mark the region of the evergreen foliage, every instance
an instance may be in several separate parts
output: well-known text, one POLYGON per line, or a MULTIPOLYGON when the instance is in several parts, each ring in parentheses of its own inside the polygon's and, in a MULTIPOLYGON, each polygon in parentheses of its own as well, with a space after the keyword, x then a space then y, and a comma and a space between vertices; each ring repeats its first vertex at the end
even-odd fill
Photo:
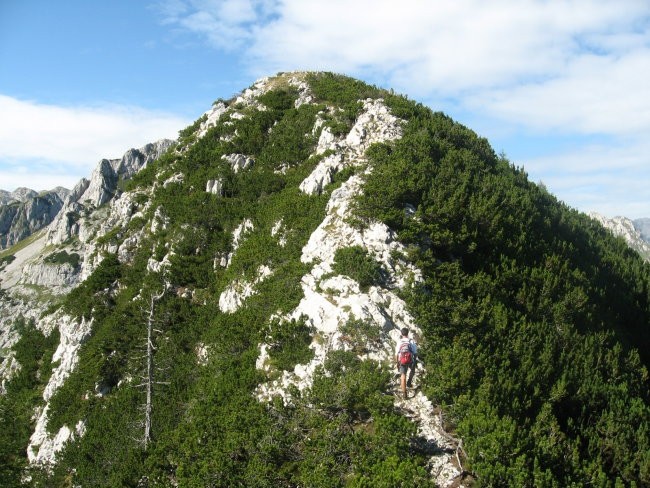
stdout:
POLYGON ((386 276, 386 272, 378 262, 373 258, 369 254, 365 249, 360 246, 351 247, 338 249, 335 254, 335 262, 332 269, 337 273, 346 275, 358 282, 361 289, 367 291, 371 285, 378 285, 385 281, 386 276))
MULTIPOLYGON (((406 120, 403 138, 391 144, 375 145, 366 153, 372 170, 357 201, 358 226, 378 218, 392 229, 408 250, 404 258, 422 271, 423 280, 401 293, 423 333, 419 344, 430 374, 422 379, 424 392, 448 411, 464 442, 470 468, 481 486, 646 486, 650 484, 650 406, 648 375, 650 343, 650 271, 648 265, 587 217, 571 209, 528 180, 526 173, 494 153, 488 142, 446 116, 384 90, 339 75, 318 73, 306 76, 318 104, 295 107, 296 89, 279 86, 260 97, 261 106, 230 106, 244 117, 225 116, 199 140, 194 136, 201 119, 181 133, 178 146, 134 176, 127 186, 145 210, 141 222, 106 233, 99 244, 117 246, 162 213, 167 223, 155 232, 144 232, 131 260, 121 264, 116 254, 106 254, 93 274, 64 299, 64 312, 92 322, 92 332, 79 351, 79 364, 50 401, 49 432, 84 421, 86 433, 61 451, 52 472, 31 472, 33 486, 277 486, 352 487, 433 486, 415 424, 393 409, 391 366, 359 358, 368 344, 379 340, 376 327, 354 320, 340 330, 351 350, 330 353, 310 388, 292 391, 292 402, 261 403, 254 397, 260 384, 269 378, 255 366, 262 343, 268 346, 271 377, 311 359, 311 331, 303 320, 270 320, 292 312, 304 296, 300 281, 310 268, 300 260, 303 247, 324 217, 329 193, 355 170, 342 171, 321 196, 306 196, 297 187, 324 155, 311 157, 319 134, 312 131, 318 114, 337 134, 346 132, 360 112, 359 99, 383 97, 395 115, 406 120), (143 391, 139 387, 146 333, 145 304, 167 282, 170 288, 155 305, 155 377, 162 382, 153 389, 153 442, 145 452, 141 443, 143 391), (273 271, 235 313, 222 313, 218 296, 234 281, 255 279, 261 264, 273 271), (253 167, 236 173, 223 156, 240 153, 254 159, 253 167), (253 226, 242 234, 235 254, 232 234, 248 218, 253 226), (223 183, 222 196, 204 191, 209 180, 223 183), (170 264, 156 273, 148 271, 149 260, 164 261, 170 264), (227 268, 218 262, 229 255, 227 268)), ((0 477, 18 486, 33 409, 39 404, 57 337, 45 337, 27 326, 15 350, 22 368, 1 398, 0 477)), ((347 275, 365 288, 384 283, 386 271, 361 247, 351 247, 337 251, 333 272, 347 275)))
POLYGON ((44 259, 45 263, 58 265, 63 264, 68 264, 74 268, 78 267, 80 263, 80 258, 79 254, 75 253, 69 253, 65 251, 60 251, 51 254, 44 259))
MULTIPOLYGON (((14 358, 20 365, 20 369, 6 385, 6 393, 0 396, 0 479, 3 487, 22 487, 23 470, 27 467, 26 447, 34 427, 33 413, 36 406, 41 406, 43 389, 47 383, 52 368, 51 359, 59 341, 58 330, 45 337, 42 332, 35 328, 32 321, 26 321, 22 316, 13 320, 13 326, 20 335, 20 340, 13 346, 14 358)), ((7 360, 3 354, 3 360, 7 360)))
POLYGON ((424 282, 404 295, 427 339, 423 349, 432 368, 425 384, 428 395, 452 409, 472 465, 481 483, 490 486, 577 486, 587 482, 600 486, 649 484, 650 417, 648 371, 650 344, 650 275, 648 265, 587 217, 565 206, 541 188, 529 182, 525 173, 494 154, 485 141, 444 116, 414 105, 404 137, 393 145, 375 147, 371 152, 372 173, 367 177, 364 192, 358 201, 360 213, 369 218, 379 218, 392 227, 409 250, 409 260, 423 271, 424 282), (403 210, 408 203, 417 209, 412 218, 403 210))

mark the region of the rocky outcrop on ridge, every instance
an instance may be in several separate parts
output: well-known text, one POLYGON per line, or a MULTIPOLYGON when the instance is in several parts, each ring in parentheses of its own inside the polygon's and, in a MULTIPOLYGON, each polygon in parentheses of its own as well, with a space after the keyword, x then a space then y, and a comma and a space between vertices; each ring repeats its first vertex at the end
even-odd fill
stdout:
POLYGON ((13 191, 14 192, 9 192, 5 190, 0 190, 0 205, 5 205, 14 202, 22 202, 26 200, 34 197, 38 195, 38 192, 28 188, 20 187, 13 191))
MULTIPOLYGON (((5 319, 0 324, 0 343, 4 349, 8 349, 19 339, 11 325, 13 316, 34 320, 39 330, 48 328, 40 318, 41 313, 48 307, 52 298, 68 292, 91 273, 102 259, 96 254, 97 243, 93 240, 119 224, 126 224, 135 213, 135 206, 130 194, 120 198, 122 194, 118 187, 120 181, 131 178, 135 173, 164 153, 175 142, 168 140, 161 140, 138 149, 128 150, 121 159, 100 161, 90 179, 84 178, 70 191, 60 187, 22 202, 16 202, 0 207, 0 226, 4 225, 9 229, 1 234, 0 239, 12 238, 10 245, 33 234, 41 228, 42 234, 32 236, 32 241, 15 253, 0 268, 0 288, 5 297, 0 303, 0 312, 5 319)), ((3 383, 17 367, 9 355, 0 366, 0 376, 3 383)), ((129 254, 125 245, 119 252, 123 258, 129 254)), ((17 192, 29 197, 29 191, 17 192)))

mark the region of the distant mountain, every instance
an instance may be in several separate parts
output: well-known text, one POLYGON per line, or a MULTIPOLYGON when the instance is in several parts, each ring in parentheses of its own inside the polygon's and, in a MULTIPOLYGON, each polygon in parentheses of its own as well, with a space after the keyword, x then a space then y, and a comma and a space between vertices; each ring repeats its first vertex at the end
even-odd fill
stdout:
POLYGON ((635 228, 639 232, 641 236, 646 242, 650 243, 650 218, 640 218, 642 219, 637 219, 633 221, 635 228))
POLYGON ((650 261, 650 241, 648 231, 650 231, 650 219, 641 219, 634 221, 624 217, 617 217, 609 218, 594 212, 588 214, 600 223, 606 228, 610 230, 615 236, 622 237, 630 247, 639 253, 646 261, 650 261), (645 237, 642 231, 646 232, 645 237))
POLYGON ((21 200, 15 199, 6 204, 0 206, 0 250, 11 246, 24 239, 52 222, 63 205, 63 201, 56 191, 44 192, 40 194, 30 190, 21 195, 21 200))
POLYGON ((121 160, 102 160, 90 177, 79 182, 48 227, 0 253, 0 474, 3 486, 194 486, 361 487, 650 486, 650 295, 650 266, 601 223, 557 200, 474 132, 441 113, 391 92, 339 74, 300 72, 262 78, 230 100, 218 100, 177 138, 127 153, 121 160), (395 345, 404 326, 417 341, 419 357, 415 381, 404 399, 396 374, 395 345))
POLYGON ((0 189, 0 205, 16 202, 22 202, 30 198, 32 198, 38 195, 38 193, 31 189, 21 187, 11 192, 0 189))
POLYGON ((173 143, 169 140, 162 140, 155 143, 148 144, 139 149, 130 149, 121 158, 109 160, 104 159, 99 162, 90 180, 82 179, 72 191, 59 186, 52 190, 39 193, 27 188, 19 188, 12 192, 0 190, 0 229, 0 250, 5 249, 28 237, 52 222, 63 208, 68 216, 79 210, 82 201, 90 201, 95 207, 101 205, 120 192, 119 185, 159 156, 173 143))
POLYGON ((5 205, 18 202, 24 202, 35 197, 44 195, 50 193, 55 193, 64 202, 70 192, 70 190, 60 186, 50 190, 46 190, 38 192, 32 189, 22 187, 18 188, 12 192, 0 189, 0 205, 5 205))

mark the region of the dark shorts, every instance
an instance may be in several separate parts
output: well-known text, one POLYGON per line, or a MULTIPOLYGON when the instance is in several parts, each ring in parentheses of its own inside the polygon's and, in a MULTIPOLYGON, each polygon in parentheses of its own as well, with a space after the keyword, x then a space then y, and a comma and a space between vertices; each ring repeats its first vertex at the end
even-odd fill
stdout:
POLYGON ((399 372, 402 374, 407 374, 409 371, 409 369, 415 369, 415 362, 412 362, 412 363, 405 365, 399 365, 399 372))

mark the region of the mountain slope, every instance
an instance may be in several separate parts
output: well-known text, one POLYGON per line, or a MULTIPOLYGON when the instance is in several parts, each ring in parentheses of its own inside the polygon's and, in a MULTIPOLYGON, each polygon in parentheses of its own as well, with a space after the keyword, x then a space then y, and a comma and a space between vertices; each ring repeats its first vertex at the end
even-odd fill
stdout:
POLYGON ((181 132, 175 147, 122 180, 124 192, 102 192, 112 173, 99 170, 78 196, 93 188, 93 198, 80 199, 43 233, 3 263, 2 317, 17 317, 2 332, 4 386, 2 428, 3 479, 19 481, 27 472, 33 485, 130 486, 399 486, 456 486, 460 484, 570 486, 590 482, 604 486, 650 483, 648 377, 650 273, 646 263, 591 219, 570 209, 528 180, 526 174, 495 154, 487 142, 445 116, 393 94, 352 79, 326 73, 292 73, 261 80, 232 100, 220 100, 194 124, 181 132), (415 388, 407 401, 397 398, 392 351, 401 326, 413 329, 423 354, 415 388), (6 287, 7 272, 43 268, 48 263, 73 269, 69 283, 34 301, 27 293, 41 274, 26 272, 6 287), (41 308, 36 314, 25 306, 28 300, 41 308))

